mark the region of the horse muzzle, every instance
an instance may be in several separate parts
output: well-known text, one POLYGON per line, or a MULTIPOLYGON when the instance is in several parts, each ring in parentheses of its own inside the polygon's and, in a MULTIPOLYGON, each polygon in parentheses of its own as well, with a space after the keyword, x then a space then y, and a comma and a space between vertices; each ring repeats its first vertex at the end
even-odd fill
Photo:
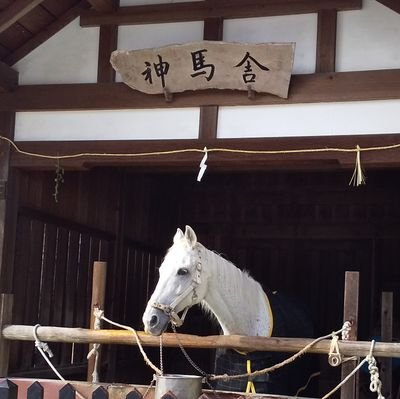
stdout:
POLYGON ((149 312, 144 321, 145 332, 146 332, 152 335, 158 336, 162 334, 167 328, 170 321, 170 317, 167 314, 160 310, 153 307, 149 312))

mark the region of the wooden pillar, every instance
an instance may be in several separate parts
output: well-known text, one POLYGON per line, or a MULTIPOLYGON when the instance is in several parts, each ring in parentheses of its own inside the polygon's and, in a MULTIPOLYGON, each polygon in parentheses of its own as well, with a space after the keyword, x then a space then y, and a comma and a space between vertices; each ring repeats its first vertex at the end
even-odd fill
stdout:
POLYGON ((318 12, 317 46, 316 63, 316 72, 335 72, 336 47, 337 14, 337 10, 323 10, 318 12))
MULTIPOLYGON (((381 313, 381 338, 383 342, 392 342, 393 336, 393 292, 382 292, 381 313)), ((381 358, 380 360, 381 370, 382 394, 387 398, 392 397, 392 358, 381 358)))
POLYGON ((0 294, 0 378, 6 377, 8 373, 9 355, 9 341, 3 338, 1 332, 4 326, 12 323, 12 318, 13 296, 10 294, 0 294))
MULTIPOLYGON (((359 272, 345 272, 344 304, 343 315, 343 321, 350 321, 352 324, 351 330, 349 336, 349 340, 353 341, 357 341, 358 325, 358 315, 359 293, 359 272)), ((354 375, 341 389, 341 399, 348 399, 357 398, 358 394, 358 380, 354 375)), ((342 365, 342 369, 341 376, 342 380, 352 371, 357 364, 357 361, 348 361, 342 365)))
MULTIPOLYGON (((218 106, 203 106, 200 110, 199 134, 199 138, 205 140, 211 140, 216 138, 217 136, 218 110, 218 106)), ((203 40, 215 40, 217 41, 222 40, 223 32, 223 18, 207 18, 204 22, 204 27, 203 40)))
MULTIPOLYGON (((90 325, 90 329, 95 329, 95 319, 94 312, 95 308, 98 308, 104 310, 105 296, 106 283, 107 263, 105 262, 95 261, 93 268, 92 291, 91 310, 90 325)), ((95 362, 95 358, 93 355, 88 361, 87 381, 91 382, 94 369, 95 362)), ((101 353, 99 348, 98 361, 100 365, 100 359, 101 353)), ((89 346, 89 351, 93 348, 93 344, 89 346)))
MULTIPOLYGON (((15 183, 15 180, 11 182, 9 166, 11 149, 9 144, 1 139, 0 144, 0 292, 6 292, 11 293, 12 289, 13 262, 16 226, 17 200, 15 197, 15 185, 9 183, 15 183)), ((4 136, 10 139, 14 139, 14 132, 15 114, 7 112, 0 112, 0 135, 4 136)))
MULTIPOLYGON (((118 33, 118 25, 104 25, 100 27, 99 45, 98 60, 98 72, 97 79, 98 83, 111 83, 115 81, 115 71, 111 65, 110 60, 111 52, 117 49, 118 33)), ((110 0, 109 5, 110 9, 107 11, 112 11, 117 9, 119 5, 119 0, 110 0)))

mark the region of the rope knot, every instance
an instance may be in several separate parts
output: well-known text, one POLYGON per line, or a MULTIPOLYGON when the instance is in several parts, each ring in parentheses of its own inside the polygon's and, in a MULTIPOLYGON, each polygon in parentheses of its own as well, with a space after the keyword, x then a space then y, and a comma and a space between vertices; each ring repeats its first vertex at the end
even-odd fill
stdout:
POLYGON ((334 331, 332 334, 332 340, 331 340, 329 352, 328 357, 328 362, 332 367, 336 367, 340 365, 342 362, 342 358, 339 349, 338 341, 338 337, 336 333, 334 331))
POLYGON ((342 328, 342 340, 349 340, 352 324, 350 321, 345 321, 342 328))

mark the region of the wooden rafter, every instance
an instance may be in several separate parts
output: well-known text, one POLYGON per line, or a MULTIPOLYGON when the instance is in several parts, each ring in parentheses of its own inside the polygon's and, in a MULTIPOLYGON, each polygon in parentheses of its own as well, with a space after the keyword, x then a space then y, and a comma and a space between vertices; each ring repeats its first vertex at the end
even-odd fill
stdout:
POLYGON ((19 48, 9 55, 2 61, 9 65, 13 65, 51 37, 73 20, 79 16, 82 11, 88 8, 88 4, 86 0, 82 0, 63 14, 56 20, 35 36, 25 43, 19 48))
POLYGON ((213 4, 203 1, 163 4, 140 6, 120 7, 117 11, 109 13, 104 13, 100 14, 94 11, 89 11, 82 14, 81 19, 81 26, 93 26, 114 24, 121 25, 197 21, 209 18, 223 18, 227 19, 296 14, 317 12, 322 10, 333 9, 343 11, 347 10, 360 9, 362 0, 323 0, 319 1, 311 0, 271 0, 267 1, 263 0, 233 0, 231 1, 220 1, 213 4))
POLYGON ((97 12, 110 12, 114 10, 114 8, 112 0, 87 0, 97 12))
POLYGON ((15 0, 4 10, 0 14, 0 33, 4 31, 33 9, 40 4, 44 0, 15 0))
POLYGON ((257 93, 253 100, 248 99, 247 92, 230 90, 206 90, 195 92, 186 92, 174 94, 173 102, 166 102, 163 95, 149 95, 131 89, 123 83, 86 84, 36 85, 19 86, 12 93, 0 93, 0 111, 35 111, 58 110, 136 109, 195 107, 215 105, 230 106, 284 104, 351 101, 395 99, 400 99, 400 69, 387 70, 308 74, 292 76, 288 100, 267 94, 257 93))
POLYGON ((380 3, 384 5, 389 8, 398 13, 400 13, 400 1, 398 0, 376 0, 380 3))
POLYGON ((0 92, 5 91, 13 91, 18 85, 18 72, 7 65, 1 62, 0 63, 0 92))

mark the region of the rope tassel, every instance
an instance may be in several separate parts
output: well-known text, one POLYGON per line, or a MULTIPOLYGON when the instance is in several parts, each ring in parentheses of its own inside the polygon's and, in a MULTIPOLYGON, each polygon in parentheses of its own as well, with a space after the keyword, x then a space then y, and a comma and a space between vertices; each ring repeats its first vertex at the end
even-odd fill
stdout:
POLYGON ((359 145, 357 145, 356 150, 356 159, 355 168, 351 179, 348 185, 352 185, 357 187, 361 185, 366 183, 365 180, 365 176, 362 169, 361 164, 361 149, 359 145))

